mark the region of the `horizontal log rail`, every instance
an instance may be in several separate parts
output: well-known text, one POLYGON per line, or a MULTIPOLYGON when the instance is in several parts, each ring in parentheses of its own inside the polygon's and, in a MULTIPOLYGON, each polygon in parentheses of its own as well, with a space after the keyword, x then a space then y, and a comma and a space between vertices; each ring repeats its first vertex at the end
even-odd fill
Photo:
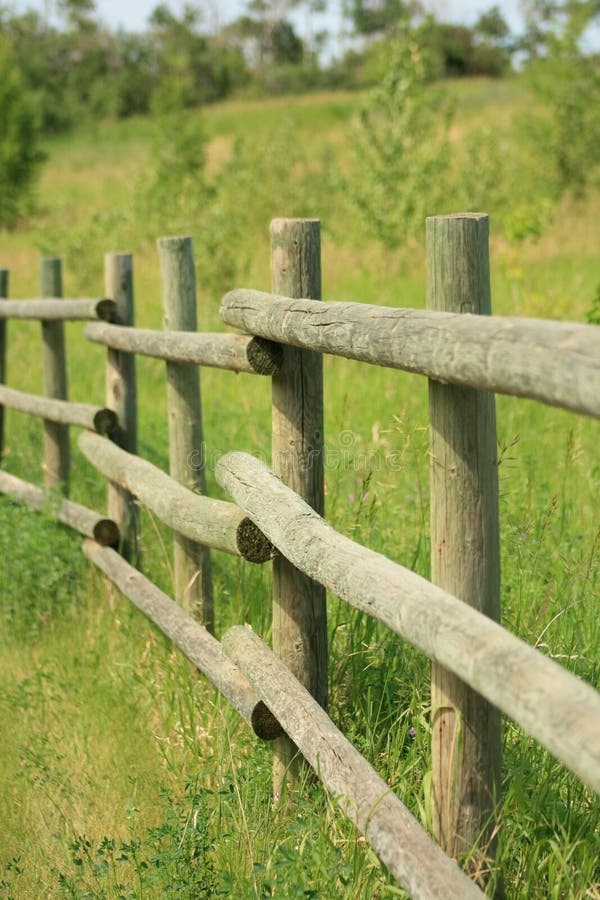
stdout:
POLYGON ((258 529, 235 504, 194 493, 149 462, 125 451, 113 443, 90 432, 83 432, 79 437, 79 448, 96 469, 112 481, 129 490, 144 506, 175 531, 203 545, 241 557, 251 562, 262 563, 272 558, 272 546, 258 529))
POLYGON ((251 374, 272 375, 278 370, 282 359, 282 348, 277 344, 260 338, 231 334, 219 334, 179 331, 159 331, 93 322, 85 326, 84 335, 89 340, 115 349, 174 362, 181 362, 251 374))
POLYGON ((471 607, 406 568, 336 532, 328 523, 280 481, 264 464, 247 454, 237 452, 228 454, 217 463, 216 479, 280 552, 301 571, 324 586, 353 607, 377 619, 459 677, 513 719, 591 787, 600 793, 600 693, 471 607))
POLYGON ((7 300, 0 304, 0 319, 30 319, 47 321, 99 320, 110 321, 115 318, 116 308, 112 300, 103 298, 90 299, 86 298, 78 299, 42 298, 26 300, 7 300))
POLYGON ((229 291, 222 300, 221 315, 226 323, 263 338, 304 348, 425 375, 437 381, 527 398, 594 417, 600 417, 600 330, 596 326, 525 318, 488 316, 383 307, 358 303, 296 300, 252 290, 229 291))
POLYGON ((150 619, 219 690, 242 716, 260 738, 271 741, 282 733, 281 727, 238 668, 224 655, 222 645, 206 629, 187 614, 170 598, 113 550, 88 539, 83 544, 83 552, 139 610, 150 619))
POLYGON ((339 730, 319 704, 255 633, 245 626, 233 626, 223 637, 223 646, 227 654, 246 676, 267 707, 311 765, 344 812, 365 836, 373 848, 398 881, 415 900, 422 898, 465 898, 481 898, 485 895, 434 842, 397 796, 360 753, 339 730))
POLYGON ((15 390, 4 385, 0 385, 0 403, 6 407, 43 418, 49 421, 66 425, 72 425, 95 431, 100 434, 109 434, 117 428, 117 419, 115 413, 107 408, 30 394, 15 390))
POLYGON ((72 528, 87 537, 94 539, 99 545, 113 547, 117 547, 119 542, 119 530, 117 525, 112 519, 102 516, 86 507, 65 499, 54 501, 53 497, 40 488, 11 474, 0 470, 0 493, 11 497, 25 504, 36 511, 45 512, 52 518, 72 528))

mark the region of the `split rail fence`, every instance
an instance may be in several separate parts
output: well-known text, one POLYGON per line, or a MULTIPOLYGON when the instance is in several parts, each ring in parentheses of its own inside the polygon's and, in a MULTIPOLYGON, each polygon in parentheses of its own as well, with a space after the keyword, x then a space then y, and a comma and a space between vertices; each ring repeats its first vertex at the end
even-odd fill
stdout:
MULTIPOLYGON (((190 238, 159 239, 165 332, 134 328, 132 256, 124 253, 106 256, 106 299, 62 300, 60 260, 42 260, 42 299, 0 302, 0 382, 5 382, 6 319, 15 317, 42 321, 43 398, 0 385, 0 405, 42 417, 44 423, 43 486, 64 491, 57 518, 86 535, 84 554, 217 686, 261 738, 274 741, 274 790, 294 784, 306 759, 402 886, 415 898, 484 896, 475 876, 485 855, 492 862, 500 792, 500 713, 508 715, 595 791, 600 792, 600 693, 500 626, 498 491, 494 393, 512 394, 600 419, 600 329, 594 326, 491 315, 487 216, 465 214, 428 219, 428 310, 321 301, 320 233, 318 220, 275 219, 271 225, 273 294, 234 289, 222 299, 221 318, 245 334, 197 333, 193 250, 190 238), (431 483, 431 582, 337 532, 324 520, 322 357, 324 353, 421 374, 429 379, 431 483), (434 833, 437 844, 327 716, 326 589, 353 607, 379 620, 432 659, 431 706, 434 833), (215 475, 233 502, 206 497, 203 468, 188 462, 203 446, 199 366, 210 366, 272 378, 272 467, 247 454, 233 451, 219 460, 215 475), (219 641, 215 638, 209 548, 273 566, 273 651, 247 627, 234 626, 219 641), (166 360, 170 456, 169 475, 137 456, 135 354, 166 360), (85 338, 107 346, 107 395, 105 408, 68 402, 63 321, 86 319, 85 338), (174 602, 139 572, 139 503, 145 506, 174 531, 174 602), (69 470, 68 427, 80 426, 79 449, 108 480, 108 515, 103 517, 68 500, 69 470), (466 875, 454 862, 477 845, 483 848, 466 875)), ((40 510, 45 504, 45 491, 0 470, 0 490, 40 510)), ((8 296, 8 272, 1 271, 0 297, 8 296)), ((0 451, 3 439, 3 412, 0 406, 0 451)))

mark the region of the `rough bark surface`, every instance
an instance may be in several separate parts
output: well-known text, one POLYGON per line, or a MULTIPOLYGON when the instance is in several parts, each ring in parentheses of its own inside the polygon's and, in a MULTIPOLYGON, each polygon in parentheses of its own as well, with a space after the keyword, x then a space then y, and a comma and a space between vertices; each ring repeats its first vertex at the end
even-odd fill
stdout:
MULTIPOLYGON (((494 394, 429 380, 430 458, 431 581, 496 621, 500 621, 500 554, 496 423, 494 394)), ((434 662, 432 666, 431 698, 432 756, 432 803, 434 835, 449 856, 459 859, 469 852, 469 872, 485 872, 493 864, 500 805, 501 769, 501 724, 498 710, 450 671, 434 662)), ((472 214, 434 217, 427 219, 428 275, 428 305, 430 309, 487 316, 491 313, 487 215, 472 214)))
MULTIPOLYGON (((68 400, 66 354, 65 350, 64 325, 61 321, 41 320, 42 338, 42 391, 45 397, 63 401, 68 400)), ((52 415, 44 421, 44 432, 42 466, 45 488, 58 488, 67 496, 69 491, 70 451, 68 426, 52 415)), ((62 275, 61 260, 57 258, 41 259, 40 275, 41 293, 46 296, 58 298, 62 297, 62 275)))
MULTIPOLYGON (((206 489, 200 374, 197 366, 189 363, 166 361, 170 475, 190 490, 205 495, 206 489), (197 464, 190 464, 193 458, 197 464)), ((164 328, 174 331, 196 331, 196 289, 192 239, 188 237, 160 238, 158 245, 163 293, 164 328)), ((214 629, 214 609, 210 555, 207 547, 198 543, 179 533, 173 535, 174 545, 174 592, 176 600, 210 630, 214 629)))
POLYGON ((411 897, 444 900, 451 898, 483 898, 482 893, 431 839, 409 811, 353 745, 340 732, 323 709, 285 666, 249 628, 236 625, 222 637, 225 651, 244 673, 259 695, 313 768, 328 790, 336 799, 341 809, 365 836, 374 850, 411 897))
POLYGON ((131 328, 94 322, 85 326, 84 335, 89 340, 117 349, 174 362, 187 363, 244 373, 268 375, 273 374, 281 365, 282 349, 278 344, 246 335, 204 333, 184 331, 155 331, 148 329, 131 328))
POLYGON ((178 532, 204 545, 238 556, 242 556, 252 562, 264 562, 272 558, 272 546, 255 526, 235 504, 196 494, 148 462, 119 448, 113 443, 90 432, 83 432, 79 438, 79 447, 88 460, 105 476, 131 493, 163 522, 178 532))
MULTIPOLYGON (((272 466, 283 481, 321 514, 324 508, 323 400, 322 356, 314 352, 287 346, 282 348, 282 363, 272 380, 272 466)), ((328 659, 326 601, 323 588, 294 567, 287 559, 276 555, 273 564, 273 650, 323 707, 327 706, 327 663, 328 659)), ((293 297, 307 296, 319 301, 321 296, 320 226, 319 220, 292 219, 274 219, 271 224, 271 263, 273 290, 293 297)), ((280 793, 286 776, 289 788, 299 781, 300 765, 297 749, 286 737, 275 743, 274 778, 274 793, 280 793)))
MULTIPOLYGON (((97 407, 87 404, 48 398, 17 391, 4 385, 0 385, 0 403, 13 409, 43 418, 50 423, 56 423, 64 426, 73 425, 92 430, 102 434, 111 433, 116 427, 116 417, 113 411, 102 407, 97 407)), ((56 486, 53 481, 51 487, 56 486)))
POLYGON ((221 308, 222 319, 228 324, 267 339, 374 364, 422 374, 436 380, 498 393, 531 398, 550 405, 600 418, 600 330, 597 326, 511 317, 482 317, 474 315, 375 306, 361 303, 337 302, 316 303, 310 300, 297 300, 251 290, 235 290, 224 296, 221 308))
MULTIPOLYGON (((107 355, 106 378, 106 406, 116 413, 118 425, 111 438, 121 448, 131 453, 137 453, 137 391, 135 361, 134 355, 118 350, 109 349, 107 355)), ((134 321, 133 256, 127 253, 110 253, 105 255, 105 291, 114 304, 114 321, 121 325, 132 326, 134 321)), ((107 488, 107 507, 109 516, 118 523, 121 536, 121 552, 126 559, 141 565, 141 549, 139 515, 132 494, 119 485, 109 484, 107 488)))
POLYGON ((383 556, 339 534, 263 464, 247 454, 235 452, 222 457, 216 468, 217 480, 276 547, 293 564, 349 604, 384 623, 432 659, 445 666, 517 722, 592 788, 600 793, 600 693, 505 630, 501 626, 427 580, 383 556))
POLYGON ((94 299, 62 299, 56 297, 45 299, 17 300, 10 301, 0 307, 0 319, 32 319, 50 321, 98 320, 110 321, 114 318, 116 311, 115 304, 110 300, 102 298, 94 299))

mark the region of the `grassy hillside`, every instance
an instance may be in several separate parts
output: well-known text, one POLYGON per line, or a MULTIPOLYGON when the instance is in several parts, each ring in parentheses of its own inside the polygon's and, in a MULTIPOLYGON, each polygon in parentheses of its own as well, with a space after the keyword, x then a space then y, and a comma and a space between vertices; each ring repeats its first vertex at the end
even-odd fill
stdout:
MULTIPOLYGON (((0 743, 0 796, 4 837, 0 851, 0 894, 8 898, 247 897, 402 897, 372 853, 319 789, 311 787, 289 822, 270 801, 270 753, 156 631, 87 565, 74 535, 0 497, 3 586, 0 608, 0 707, 5 725, 0 743)), ((163 326, 155 238, 176 232, 193 234, 198 272, 199 328, 223 330, 218 315, 220 294, 235 285, 269 289, 268 224, 273 216, 314 215, 322 219, 324 297, 421 308, 425 290, 424 238, 417 236, 390 250, 375 239, 353 205, 346 180, 358 177, 353 120, 362 98, 335 94, 293 99, 226 103, 182 121, 106 123, 49 144, 37 215, 0 242, 0 265, 11 269, 11 296, 37 295, 39 253, 63 256, 66 295, 101 296, 104 252, 134 250, 137 323, 148 328, 163 326)), ((524 401, 498 397, 504 625, 593 684, 598 685, 600 546, 598 423, 524 401)), ((427 383, 419 377, 325 358, 327 516, 335 527, 422 574, 428 575, 427 383)), ((330 598, 331 716, 426 825, 428 821, 428 663, 399 639, 330 598)), ((508 897, 600 898, 599 801, 509 721, 504 738, 505 796, 500 854, 508 897)), ((540 237, 512 243, 499 225, 507 210, 492 212, 492 296, 494 312, 585 321, 599 289, 600 194, 592 192, 546 212, 540 237)), ((478 183, 468 140, 510 142, 531 100, 521 83, 475 81, 453 86, 458 106, 450 137, 456 190, 435 213, 459 211, 452 202, 470 197, 463 185, 478 183)), ((204 370, 202 384, 211 494, 220 495, 211 466, 228 449, 269 452, 270 392, 268 382, 204 370)), ((213 554, 218 634, 233 623, 246 622, 269 638, 269 572, 213 554)), ((163 364, 156 360, 138 360, 140 453, 165 469, 168 455, 163 364)), ((67 327, 71 399, 102 402, 104 350, 82 341, 80 324, 67 327)), ((31 323, 9 323, 8 384, 37 392, 40 388, 39 327, 31 323)), ((40 422, 8 412, 5 468, 39 483, 40 422)), ((144 570, 167 592, 171 591, 170 534, 143 512, 144 570)), ((102 510, 105 486, 74 446, 73 498, 102 510)), ((511 187, 516 207, 538 190, 533 168, 511 187)))

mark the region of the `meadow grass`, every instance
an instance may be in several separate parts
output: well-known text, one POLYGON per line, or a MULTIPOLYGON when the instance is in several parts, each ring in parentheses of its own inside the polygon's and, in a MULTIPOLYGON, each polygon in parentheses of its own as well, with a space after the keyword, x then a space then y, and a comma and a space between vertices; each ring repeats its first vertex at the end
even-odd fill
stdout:
MULTIPOLYGON (((1 497, 3 586, 0 610, 0 706, 4 725, 0 751, 0 804, 4 816, 0 864, 0 893, 8 898, 235 897, 391 898, 404 895, 321 789, 310 784, 290 817, 270 801, 271 753, 155 629, 84 561, 77 536, 1 497)), ((345 94, 226 103, 199 113, 198 154, 205 154, 207 183, 197 182, 197 197, 177 193, 194 181, 169 182, 153 207, 147 191, 158 165, 152 122, 103 123, 80 134, 51 141, 36 217, 0 243, 0 264, 11 268, 12 296, 36 296, 39 251, 64 256, 66 295, 101 295, 103 252, 134 249, 137 323, 162 328, 159 273, 154 238, 173 231, 193 233, 198 269, 198 317, 201 330, 224 330, 218 316, 219 293, 235 285, 269 289, 268 224, 271 216, 316 214, 323 222, 323 297, 421 308, 425 301, 425 257, 420 239, 392 253, 371 240, 350 210, 341 175, 352 172, 350 120, 362 98, 345 94)), ((598 687, 600 543, 598 423, 525 401, 498 397, 504 625, 598 687)), ((427 386, 419 377, 325 357, 326 515, 337 529, 427 576, 429 568, 427 386)), ((429 825, 428 662, 394 634, 329 597, 331 715, 425 825, 429 825)), ((600 898, 599 800, 511 722, 504 730, 504 798, 499 856, 509 897, 600 898)), ((577 201, 566 198, 538 240, 512 245, 491 228, 493 311, 584 321, 598 291, 599 194, 577 201)), ((201 373, 211 495, 222 496, 211 471, 218 456, 232 448, 268 455, 270 439, 269 381, 205 370, 201 373)), ((268 569, 213 554, 218 635, 233 623, 249 622, 262 636, 270 637, 268 569)), ((506 128, 527 105, 526 89, 518 82, 473 81, 454 86, 461 110, 455 141, 483 122, 506 128)), ((140 454, 166 469, 168 456, 164 364, 138 359, 140 454)), ((83 340, 81 324, 67 326, 71 399, 102 402, 104 350, 83 340)), ((5 468, 39 482, 42 426, 33 419, 8 411, 5 468)), ((28 390, 40 388, 39 325, 9 322, 8 384, 28 390)), ((171 534, 143 510, 144 571, 165 591, 172 591, 171 534)), ((105 484, 75 449, 72 498, 103 510, 105 484)))

